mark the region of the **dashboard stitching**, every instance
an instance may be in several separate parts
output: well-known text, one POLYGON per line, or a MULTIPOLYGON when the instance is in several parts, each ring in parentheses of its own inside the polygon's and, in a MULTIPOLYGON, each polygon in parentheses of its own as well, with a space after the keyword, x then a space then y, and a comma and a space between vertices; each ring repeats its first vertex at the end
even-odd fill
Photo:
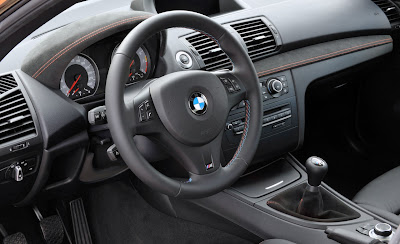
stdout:
POLYGON ((262 71, 257 73, 259 77, 261 77, 269 74, 296 67, 302 65, 330 58, 344 54, 349 53, 363 49, 366 49, 370 47, 371 47, 385 44, 393 42, 391 38, 387 38, 389 39, 385 39, 368 43, 341 50, 326 54, 307 59, 292 63, 291 63, 284 65, 271 69, 264 71, 262 71))
POLYGON ((152 15, 146 15, 142 16, 134 17, 122 20, 98 29, 78 39, 72 43, 67 46, 56 54, 38 69, 32 77, 36 78, 42 74, 50 65, 74 47, 83 42, 105 31, 121 25, 127 23, 135 21, 140 20, 146 19, 152 15))
POLYGON ((244 143, 247 137, 248 129, 248 124, 250 121, 250 102, 247 100, 245 100, 246 108, 246 113, 245 124, 244 131, 243 135, 239 144, 239 146, 230 162, 224 167, 226 167, 230 166, 234 160, 236 160, 237 157, 240 153, 242 149, 244 143))

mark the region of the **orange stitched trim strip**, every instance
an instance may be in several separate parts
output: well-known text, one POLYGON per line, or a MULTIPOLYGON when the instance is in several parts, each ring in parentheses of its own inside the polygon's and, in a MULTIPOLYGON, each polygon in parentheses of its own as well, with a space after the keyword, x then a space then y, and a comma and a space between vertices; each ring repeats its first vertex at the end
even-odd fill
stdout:
POLYGON ((258 76, 260 77, 273 73, 292 68, 306 64, 330 58, 344 54, 371 47, 385 44, 393 42, 391 38, 381 40, 372 42, 360 45, 349 48, 344 49, 330 53, 303 60, 296 62, 280 66, 269 70, 258 72, 258 76))
POLYGON ((103 27, 92 32, 78 39, 72 43, 67 46, 56 54, 38 69, 32 77, 36 78, 42 73, 54 62, 74 47, 79 44, 101 33, 105 31, 121 25, 127 23, 139 20, 147 19, 151 15, 146 15, 142 16, 134 17, 126 19, 125 19, 103 27))

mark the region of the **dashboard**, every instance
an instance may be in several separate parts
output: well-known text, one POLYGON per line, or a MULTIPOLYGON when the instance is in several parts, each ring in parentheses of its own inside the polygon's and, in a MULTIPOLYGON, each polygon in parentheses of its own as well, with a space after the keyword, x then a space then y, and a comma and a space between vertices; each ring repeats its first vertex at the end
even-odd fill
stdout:
MULTIPOLYGON (((0 93, 0 103, 7 100, 9 95, 20 90, 30 114, 30 125, 34 125, 35 132, 0 143, 0 170, 0 193, 18 192, 0 200, 0 204, 12 203, 27 204, 41 191, 54 193, 78 182, 92 183, 113 177, 128 169, 121 159, 111 160, 110 155, 117 155, 108 131, 104 103, 107 75, 113 55, 124 38, 138 23, 156 13, 174 9, 188 9, 207 14, 230 31, 248 52, 258 74, 263 102, 263 126, 261 138, 253 164, 264 164, 277 157, 298 148, 304 140, 305 120, 305 95, 308 87, 312 82, 390 53, 393 49, 393 31, 399 23, 395 20, 391 22, 379 6, 369 0, 332 0, 328 1, 308 0, 249 0, 215 1, 205 1, 201 9, 192 9, 194 5, 176 5, 154 4, 161 1, 133 1, 119 0, 114 2, 104 1, 88 1, 77 4, 57 16, 35 31, 11 51, 0 63, 0 85, 10 78, 16 85, 0 93), (15 179, 8 175, 3 177, 2 173, 26 163, 27 179, 15 185, 15 179), (91 117, 104 112, 103 121, 90 121, 91 117)), ((126 73, 126 87, 144 86, 147 81, 178 71, 193 70, 213 71, 232 68, 228 58, 216 44, 197 32, 186 28, 174 28, 162 32, 148 39, 135 54, 126 73)), ((226 124, 222 146, 224 159, 232 159, 243 132, 245 112, 243 103, 239 103, 230 112, 226 124)), ((144 157, 150 161, 160 161, 166 156, 147 138, 140 137, 134 139, 144 157)))

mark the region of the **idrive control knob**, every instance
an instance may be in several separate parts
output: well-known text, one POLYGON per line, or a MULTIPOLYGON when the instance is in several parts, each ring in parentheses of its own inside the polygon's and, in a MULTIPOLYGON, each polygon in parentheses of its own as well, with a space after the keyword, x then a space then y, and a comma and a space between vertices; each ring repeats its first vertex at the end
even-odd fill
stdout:
POLYGON ((374 229, 370 230, 369 235, 372 238, 377 239, 383 242, 388 242, 391 238, 393 235, 392 227, 389 224, 385 223, 379 223, 375 225, 374 229))

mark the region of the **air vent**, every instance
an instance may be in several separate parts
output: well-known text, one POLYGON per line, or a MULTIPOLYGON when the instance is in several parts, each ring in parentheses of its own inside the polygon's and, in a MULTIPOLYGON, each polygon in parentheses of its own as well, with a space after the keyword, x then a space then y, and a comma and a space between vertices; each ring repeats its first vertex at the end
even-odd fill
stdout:
POLYGON ((0 99, 0 144, 12 141, 28 135, 35 135, 36 131, 34 123, 30 112, 25 99, 21 91, 17 90, 0 99))
POLYGON ((243 39, 247 47, 250 58, 254 61, 258 60, 265 57, 270 53, 276 51, 277 45, 275 39, 271 31, 264 22, 260 19, 255 19, 257 20, 253 20, 232 24, 231 27, 235 29, 240 35, 243 39))
POLYGON ((200 33, 185 38, 196 50, 200 55, 205 65, 205 70, 210 71, 225 69, 232 69, 232 64, 228 57, 222 50, 216 42, 205 35, 200 33))
POLYGON ((18 86, 12 74, 7 74, 9 75, 0 76, 0 94, 2 94, 18 86))
POLYGON ((390 23, 400 22, 400 15, 399 10, 395 4, 391 1, 387 0, 372 0, 376 5, 382 9, 382 10, 386 15, 387 16, 390 23))

